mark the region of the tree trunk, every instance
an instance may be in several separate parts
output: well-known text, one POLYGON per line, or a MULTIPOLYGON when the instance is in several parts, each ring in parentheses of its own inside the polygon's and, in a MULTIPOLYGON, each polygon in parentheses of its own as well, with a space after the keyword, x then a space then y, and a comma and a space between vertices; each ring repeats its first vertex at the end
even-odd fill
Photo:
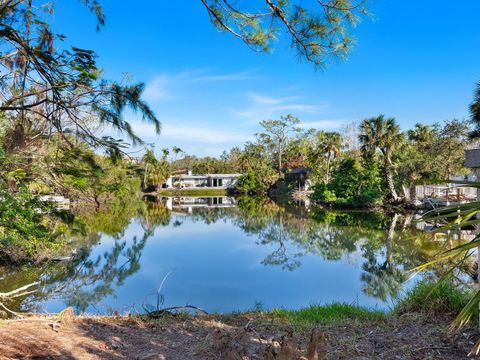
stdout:
POLYGON ((278 168, 279 174, 281 177, 282 173, 282 143, 280 140, 279 144, 278 155, 278 168))
POLYGON ((399 216, 397 213, 395 213, 390 223, 387 235, 386 250, 386 257, 385 268, 389 270, 393 267, 393 254, 394 242, 394 238, 396 227, 396 226, 399 216))
POLYGON ((416 185, 415 183, 414 183, 412 183, 409 188, 410 201, 413 205, 417 200, 416 185))
POLYGON ((389 155, 388 154, 384 154, 385 160, 385 175, 387 183, 388 191, 388 200, 391 202, 398 202, 399 198, 399 197, 396 191, 393 176, 392 166, 392 162, 389 155))
POLYGON ((97 197, 95 194, 94 199, 96 206, 96 211, 98 211, 100 209, 101 205, 100 201, 99 200, 98 195, 97 197))
POLYGON ((146 189, 147 171, 148 173, 148 163, 146 163, 145 168, 143 183, 143 188, 146 189))
POLYGON ((328 153, 327 158, 327 164, 326 175, 326 179, 325 183, 327 184, 329 183, 330 163, 330 153, 328 153))
POLYGON ((417 174, 415 170, 413 170, 409 175, 409 182, 410 184, 409 189, 409 193, 410 203, 413 204, 418 201, 417 200, 416 186, 417 180, 417 174))
POLYGON ((387 182, 389 200, 395 202, 399 200, 399 198, 394 185, 393 174, 391 168, 387 166, 385 170, 385 174, 387 182))

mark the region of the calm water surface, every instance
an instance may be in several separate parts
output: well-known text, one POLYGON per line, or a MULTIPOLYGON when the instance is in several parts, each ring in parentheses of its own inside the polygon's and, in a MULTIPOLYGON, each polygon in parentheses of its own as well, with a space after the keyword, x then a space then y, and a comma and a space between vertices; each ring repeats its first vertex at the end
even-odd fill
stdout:
POLYGON ((386 308, 412 284, 405 271, 436 253, 438 246, 411 229, 409 217, 379 213, 323 211, 292 206, 282 207, 268 199, 246 198, 225 198, 166 198, 153 202, 134 202, 97 213, 78 216, 83 223, 83 235, 76 234, 72 246, 78 250, 74 260, 20 269, 0 268, 0 291, 7 291, 34 281, 41 281, 42 285, 39 292, 19 300, 13 306, 18 309, 57 312, 70 305, 79 312, 100 313, 137 311, 142 312, 156 306, 158 289, 164 277, 170 273, 163 285, 160 298, 164 306, 193 305, 211 312, 224 312, 257 308, 299 308, 307 305, 337 301, 357 304, 374 308, 386 308))

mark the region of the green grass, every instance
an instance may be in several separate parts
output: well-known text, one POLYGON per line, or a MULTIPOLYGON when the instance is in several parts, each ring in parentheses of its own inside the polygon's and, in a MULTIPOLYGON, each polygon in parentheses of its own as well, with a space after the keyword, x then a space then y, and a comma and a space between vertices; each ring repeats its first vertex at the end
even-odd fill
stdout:
POLYGON ((393 311, 394 314, 415 313, 438 314, 450 314, 457 315, 468 302, 471 296, 471 292, 463 289, 453 284, 451 280, 446 280, 436 283, 429 280, 424 280, 415 285, 406 295, 403 299, 398 302, 393 311))
POLYGON ((383 311, 366 308, 344 303, 331 303, 333 304, 321 305, 313 305, 298 310, 276 309, 266 312, 279 320, 283 320, 294 326, 313 326, 317 324, 322 324, 327 325, 338 324, 353 320, 382 320, 387 315, 383 311))
POLYGON ((263 310, 263 304, 257 303, 251 310, 243 311, 236 311, 225 314, 211 314, 230 320, 247 315, 258 320, 265 320, 274 324, 291 326, 296 331, 303 332, 319 325, 331 326, 364 322, 371 322, 382 321, 386 319, 408 313, 420 316, 457 315, 467 303, 471 296, 471 292, 460 288, 448 280, 438 283, 425 280, 415 285, 413 289, 409 291, 403 299, 399 301, 392 310, 386 311, 358 306, 354 304, 342 303, 334 303, 322 305, 313 305, 296 310, 281 308, 269 310, 263 310))
POLYGON ((175 197, 176 196, 226 196, 228 192, 226 189, 178 189, 180 190, 172 189, 162 189, 157 192, 158 195, 175 197))
POLYGON ((471 296, 471 292, 463 289, 454 284, 449 280, 445 280, 439 283, 433 282, 428 280, 424 280, 415 285, 396 305, 391 311, 385 311, 363 307, 351 304, 343 303, 334 303, 323 305, 313 305, 297 310, 292 310, 281 308, 267 311, 257 310, 252 311, 285 323, 298 328, 308 328, 318 324, 327 325, 334 325, 341 324, 353 321, 376 321, 384 319, 390 316, 396 316, 407 313, 413 313, 431 315, 457 315, 468 302, 471 296))

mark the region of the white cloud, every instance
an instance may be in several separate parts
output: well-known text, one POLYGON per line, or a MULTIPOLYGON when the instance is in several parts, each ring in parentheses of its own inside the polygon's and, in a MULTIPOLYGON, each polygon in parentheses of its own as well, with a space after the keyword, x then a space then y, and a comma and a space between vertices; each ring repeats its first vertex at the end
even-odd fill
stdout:
MULTIPOLYGON (((205 155, 220 155, 223 150, 242 145, 247 141, 254 140, 254 134, 259 131, 259 121, 266 119, 274 119, 290 113, 300 118, 302 122, 300 126, 305 129, 339 129, 353 120, 344 118, 335 119, 329 106, 324 102, 301 96, 298 89, 287 90, 275 88, 270 91, 246 91, 241 84, 222 84, 214 82, 238 81, 254 77, 249 71, 233 73, 215 73, 208 70, 189 70, 183 72, 159 74, 148 83, 145 92, 146 97, 161 117, 162 130, 160 135, 155 134, 153 126, 141 122, 140 117, 132 112, 126 115, 134 132, 148 144, 155 144, 160 147, 179 146, 190 154, 205 155), (205 90, 207 86, 212 88, 222 86, 223 92, 216 90, 211 93, 205 90)), ((247 82, 246 86, 253 85, 247 82)))
POLYGON ((170 95, 167 89, 169 85, 169 78, 166 74, 162 74, 155 77, 152 81, 148 82, 146 86, 143 94, 146 100, 151 102, 156 101, 160 101, 168 99, 170 95))
MULTIPOLYGON (((186 143, 223 143, 227 144, 232 143, 242 143, 252 138, 250 134, 244 134, 237 132, 232 132, 204 126, 176 125, 176 124, 184 122, 176 120, 169 123, 162 121, 163 124, 160 139, 171 140, 177 141, 181 144, 186 143)), ((152 125, 136 121, 131 123, 133 131, 140 137, 148 142, 160 138, 155 133, 152 125)))
POLYGON ((275 105, 284 103, 291 100, 295 100, 297 98, 295 97, 274 97, 251 92, 249 92, 248 94, 247 92, 247 97, 251 99, 254 103, 264 105, 275 105))
POLYGON ((223 82, 248 80, 258 78, 249 71, 245 71, 230 73, 214 73, 202 69, 198 70, 188 70, 176 73, 163 73, 156 76, 152 79, 148 81, 143 95, 148 102, 159 102, 167 100, 171 100, 180 96, 180 94, 189 94, 188 87, 193 85, 194 83, 207 82, 223 82))
POLYGON ((236 132, 232 132, 221 130, 204 127, 175 125, 165 125, 164 127, 163 136, 166 138, 176 140, 192 142, 223 143, 231 143, 244 142, 249 139, 252 135, 247 135, 236 132))
POLYGON ((303 122, 299 125, 301 128, 308 129, 312 128, 317 129, 339 129, 346 125, 351 123, 355 121, 354 119, 346 118, 342 119, 326 119, 318 120, 303 122))
POLYGON ((300 116, 306 114, 317 114, 328 107, 325 103, 314 104, 298 101, 298 97, 293 96, 281 97, 274 97, 269 95, 265 95, 252 92, 245 94, 250 102, 247 106, 240 109, 230 109, 230 111, 235 117, 255 122, 270 118, 277 117, 291 113, 295 116, 300 116))

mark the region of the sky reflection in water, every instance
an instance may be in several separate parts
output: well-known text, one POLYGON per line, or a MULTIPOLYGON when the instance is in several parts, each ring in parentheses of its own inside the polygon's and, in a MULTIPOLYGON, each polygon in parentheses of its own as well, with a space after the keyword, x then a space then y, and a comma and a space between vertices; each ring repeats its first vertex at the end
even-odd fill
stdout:
POLYGON ((329 212, 291 207, 282 207, 267 199, 245 198, 236 200, 237 206, 230 205, 231 199, 223 198, 220 204, 205 206, 215 201, 198 199, 194 205, 179 204, 171 199, 137 204, 130 209, 123 208, 110 210, 105 213, 85 217, 89 234, 83 240, 83 250, 73 264, 57 264, 18 271, 4 269, 0 277, 5 288, 40 278, 43 282, 42 291, 22 301, 18 306, 24 309, 34 307, 51 312, 57 312, 67 306, 74 306, 78 312, 107 313, 116 310, 123 312, 143 309, 156 303, 156 291, 165 275, 172 270, 162 290, 163 306, 194 305, 211 312, 224 312, 250 309, 261 306, 264 310, 277 307, 298 308, 315 303, 344 302, 385 309, 407 287, 405 270, 420 263, 436 251, 436 244, 419 240, 419 235, 407 229, 410 219, 404 216, 361 212, 329 212))

